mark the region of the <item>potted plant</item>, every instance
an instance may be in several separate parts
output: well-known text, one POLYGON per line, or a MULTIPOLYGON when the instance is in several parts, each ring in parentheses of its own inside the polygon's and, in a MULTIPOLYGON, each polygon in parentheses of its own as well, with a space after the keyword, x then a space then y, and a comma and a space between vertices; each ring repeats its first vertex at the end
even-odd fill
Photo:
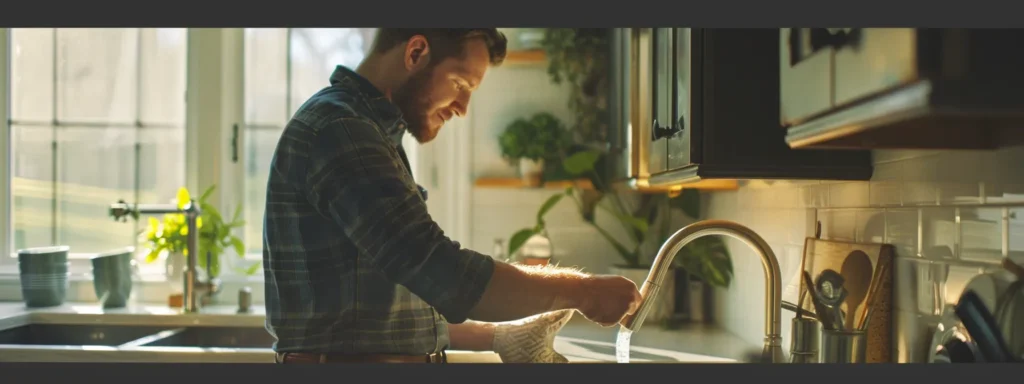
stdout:
MULTIPOLYGON (((197 274, 202 279, 217 279, 222 269, 221 256, 228 247, 233 248, 241 259, 245 254, 245 246, 241 239, 233 235, 232 231, 243 226, 245 222, 241 218, 241 205, 237 207, 230 222, 226 222, 218 210, 206 200, 216 188, 212 185, 197 199, 201 212, 197 220, 199 235, 198 241, 199 253, 196 260, 198 269, 197 274)), ((148 253, 145 260, 148 264, 156 261, 165 253, 169 278, 180 275, 183 265, 184 256, 187 252, 187 241, 188 229, 184 214, 165 214, 162 220, 150 216, 146 229, 141 232, 142 241, 148 246, 148 253)), ((176 203, 182 209, 192 200, 189 191, 183 187, 177 192, 176 203)), ((261 263, 255 263, 239 271, 251 276, 258 270, 261 263)))
POLYGON ((499 138, 499 146, 503 157, 512 164, 517 166, 525 184, 531 186, 540 186, 544 169, 544 163, 546 159, 556 158, 567 148, 570 141, 569 133, 560 120, 550 113, 542 112, 533 115, 529 118, 518 118, 508 125, 499 138))

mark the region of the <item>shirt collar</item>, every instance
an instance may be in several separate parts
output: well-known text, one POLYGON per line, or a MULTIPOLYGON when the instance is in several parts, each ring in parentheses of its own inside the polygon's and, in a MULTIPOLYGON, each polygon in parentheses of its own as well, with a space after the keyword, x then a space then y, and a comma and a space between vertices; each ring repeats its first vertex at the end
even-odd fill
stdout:
POLYGON ((393 103, 367 79, 348 68, 339 64, 329 79, 332 86, 339 86, 354 90, 358 93, 362 100, 366 102, 373 116, 378 122, 386 135, 394 141, 396 145, 400 145, 401 139, 405 132, 407 125, 399 108, 393 103))

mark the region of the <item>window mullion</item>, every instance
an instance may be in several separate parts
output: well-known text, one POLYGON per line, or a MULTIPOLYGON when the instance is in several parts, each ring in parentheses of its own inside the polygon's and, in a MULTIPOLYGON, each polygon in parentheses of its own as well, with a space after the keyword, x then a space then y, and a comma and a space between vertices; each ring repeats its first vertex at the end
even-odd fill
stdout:
POLYGON ((52 96, 51 94, 53 124, 51 130, 52 143, 51 149, 51 237, 53 245, 59 244, 59 191, 58 142, 59 138, 58 125, 59 90, 58 81, 58 69, 59 57, 58 38, 59 28, 53 28, 52 41, 52 56, 51 81, 52 96))
POLYGON ((288 119, 292 114, 292 83, 293 79, 292 72, 292 42, 293 28, 286 28, 286 38, 285 43, 286 47, 285 52, 286 68, 285 111, 285 118, 288 119))
MULTIPOLYGON (((134 174, 133 186, 134 190, 133 200, 135 204, 141 204, 140 198, 141 182, 141 155, 142 117, 143 91, 143 29, 137 27, 136 32, 136 90, 135 127, 134 131, 135 135, 133 148, 134 174)), ((139 233, 141 227, 145 221, 139 220, 133 220, 133 233, 139 233)), ((131 238, 129 243, 134 244, 135 240, 131 238)))
POLYGON ((239 154, 245 142, 243 129, 233 130, 234 125, 242 126, 244 103, 243 30, 232 28, 215 29, 189 28, 188 33, 188 55, 186 121, 186 170, 187 186, 193 194, 198 195, 214 184, 217 188, 207 201, 229 217, 243 201, 243 163, 234 159, 232 141, 236 141, 239 154))
POLYGON ((10 71, 10 51, 11 41, 9 28, 0 28, 0 125, 0 135, 3 139, 0 148, 0 221, 0 254, 0 265, 11 261, 9 254, 13 253, 14 249, 12 238, 13 232, 13 192, 12 188, 13 170, 12 146, 13 138, 12 127, 10 123, 10 100, 11 88, 8 80, 10 71))

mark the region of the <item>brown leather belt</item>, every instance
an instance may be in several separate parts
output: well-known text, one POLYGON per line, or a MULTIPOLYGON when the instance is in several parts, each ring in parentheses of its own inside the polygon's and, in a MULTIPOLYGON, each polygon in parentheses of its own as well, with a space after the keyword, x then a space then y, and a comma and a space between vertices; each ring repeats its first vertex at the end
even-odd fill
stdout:
POLYGON ((276 354, 276 362, 283 364, 316 364, 339 363, 447 363, 446 354, 442 352, 425 355, 370 354, 347 354, 282 352, 276 354))

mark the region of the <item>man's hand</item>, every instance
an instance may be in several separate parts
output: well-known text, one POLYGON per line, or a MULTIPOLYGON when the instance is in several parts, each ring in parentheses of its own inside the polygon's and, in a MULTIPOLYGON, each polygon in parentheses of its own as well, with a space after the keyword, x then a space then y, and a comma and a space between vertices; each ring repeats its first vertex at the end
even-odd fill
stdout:
POLYGON ((574 313, 574 310, 560 310, 533 316, 520 320, 512 322, 496 324, 494 329, 493 350, 498 353, 504 363, 567 363, 568 359, 553 349, 554 338, 559 330, 567 323, 574 313))
POLYGON ((583 280, 580 286, 581 291, 575 294, 581 298, 578 309, 581 314, 588 319, 603 326, 608 327, 618 324, 625 316, 634 314, 640 304, 641 296, 636 285, 631 281, 623 277, 614 275, 595 275, 583 280))

